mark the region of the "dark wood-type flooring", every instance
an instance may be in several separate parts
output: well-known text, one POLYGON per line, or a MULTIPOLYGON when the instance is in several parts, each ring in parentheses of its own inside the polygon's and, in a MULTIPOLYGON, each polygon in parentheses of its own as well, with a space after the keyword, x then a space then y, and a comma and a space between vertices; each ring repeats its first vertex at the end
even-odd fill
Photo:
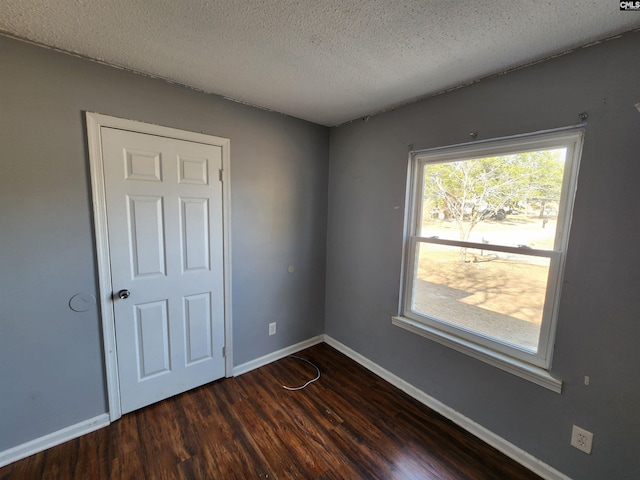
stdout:
POLYGON ((0 479, 269 479, 539 479, 535 475, 327 345, 319 344, 297 354, 315 363, 321 370, 322 378, 301 391, 286 391, 281 385, 300 385, 316 375, 315 368, 302 361, 289 357, 235 378, 220 380, 129 414, 107 427, 1 468, 0 479))

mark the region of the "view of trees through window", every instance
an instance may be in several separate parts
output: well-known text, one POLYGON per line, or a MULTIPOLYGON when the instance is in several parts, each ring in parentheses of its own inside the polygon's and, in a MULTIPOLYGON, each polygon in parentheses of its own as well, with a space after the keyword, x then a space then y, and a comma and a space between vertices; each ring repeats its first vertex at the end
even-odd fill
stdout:
POLYGON ((422 174, 422 203, 414 274, 412 311, 534 353, 537 349, 550 267, 549 256, 535 255, 535 251, 554 250, 566 152, 565 147, 491 157, 439 163, 424 163, 422 174))

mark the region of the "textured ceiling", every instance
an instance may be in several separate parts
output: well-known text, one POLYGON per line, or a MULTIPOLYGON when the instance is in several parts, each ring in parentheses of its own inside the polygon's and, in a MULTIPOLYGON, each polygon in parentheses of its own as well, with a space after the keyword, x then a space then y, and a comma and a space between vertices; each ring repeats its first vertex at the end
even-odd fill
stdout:
POLYGON ((376 0, 0 0, 0 31, 15 36, 252 104, 322 124, 331 126, 386 109, 632 29, 640 27, 640 12, 621 12, 617 1, 601 0, 376 0))

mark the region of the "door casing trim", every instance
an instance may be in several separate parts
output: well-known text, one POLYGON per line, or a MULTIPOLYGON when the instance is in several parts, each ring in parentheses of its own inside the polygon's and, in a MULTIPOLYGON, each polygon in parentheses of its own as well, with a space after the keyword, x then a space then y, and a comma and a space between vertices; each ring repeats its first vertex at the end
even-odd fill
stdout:
POLYGON ((120 392, 118 373, 114 315, 112 297, 112 287, 106 206, 106 195, 103 165, 101 127, 107 127, 222 147, 223 231, 224 299, 225 357, 225 377, 233 376, 231 268, 231 246, 230 215, 231 206, 230 177, 230 140, 225 138, 109 116, 93 112, 85 112, 90 170, 98 274, 99 300, 103 339, 103 345, 109 414, 110 421, 114 421, 121 417, 120 392))

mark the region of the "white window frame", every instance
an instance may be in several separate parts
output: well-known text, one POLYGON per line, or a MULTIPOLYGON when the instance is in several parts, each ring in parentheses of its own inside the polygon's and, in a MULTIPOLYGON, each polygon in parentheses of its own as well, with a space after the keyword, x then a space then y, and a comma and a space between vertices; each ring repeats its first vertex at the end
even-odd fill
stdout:
POLYGON ((563 129, 489 140, 419 151, 411 152, 409 158, 405 220, 405 240, 403 250, 403 269, 400 293, 399 314, 392 319, 394 324, 484 361, 560 393, 562 382, 549 374, 553 350, 564 266, 583 138, 583 128, 579 126, 563 129), (565 168, 557 222, 556 236, 553 250, 540 250, 482 244, 457 240, 447 240, 420 236, 423 202, 423 183, 424 165, 431 163, 442 163, 555 148, 566 148, 565 168), (458 246, 548 258, 550 262, 545 302, 537 353, 532 353, 442 321, 412 310, 413 281, 417 260, 418 247, 420 243, 454 246, 458 246))

